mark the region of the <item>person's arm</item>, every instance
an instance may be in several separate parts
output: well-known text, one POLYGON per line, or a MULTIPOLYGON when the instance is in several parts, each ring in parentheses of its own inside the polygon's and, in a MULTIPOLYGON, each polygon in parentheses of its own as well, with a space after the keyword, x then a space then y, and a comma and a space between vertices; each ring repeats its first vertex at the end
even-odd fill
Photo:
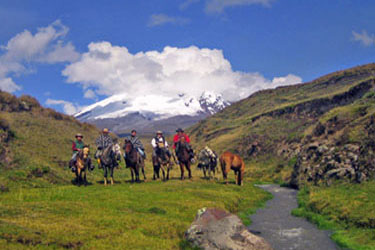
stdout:
POLYGON ((165 145, 168 149, 168 143, 165 139, 165 145))
POLYGON ((173 142, 173 147, 172 145, 173 149, 176 149, 176 145, 178 141, 178 135, 174 135, 173 142))
POLYGON ((77 152, 80 151, 76 148, 76 144, 73 140, 72 144, 72 148, 73 152, 77 152))
POLYGON ((183 135, 185 136, 185 139, 187 143, 190 143, 190 139, 188 135, 187 134, 183 135))
POLYGON ((155 138, 153 138, 151 142, 152 147, 155 148, 157 147, 155 138))

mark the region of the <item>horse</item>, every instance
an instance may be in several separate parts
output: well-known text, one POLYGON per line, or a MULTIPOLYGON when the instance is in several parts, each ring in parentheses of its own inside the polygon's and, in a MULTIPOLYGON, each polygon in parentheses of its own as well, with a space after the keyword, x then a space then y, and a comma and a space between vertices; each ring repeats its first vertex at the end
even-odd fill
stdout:
POLYGON ((217 167, 217 158, 218 158, 215 152, 212 151, 212 156, 208 150, 206 149, 202 149, 204 150, 201 150, 198 156, 199 162, 197 167, 200 169, 202 169, 204 174, 204 178, 206 178, 211 179, 212 177, 215 178, 215 174, 217 167), (206 174, 207 172, 209 176, 207 178, 207 174, 206 174), (212 176, 211 174, 212 172, 212 176))
POLYGON ((86 146, 77 154, 75 166, 76 168, 75 172, 76 176, 76 180, 79 187, 83 181, 85 186, 87 185, 87 181, 86 170, 88 168, 89 152, 89 148, 90 147, 86 146), (83 179, 82 176, 82 172, 83 174, 83 179))
POLYGON ((234 172, 237 177, 237 183, 238 185, 242 185, 243 178, 245 170, 245 166, 244 162, 240 156, 235 154, 229 153, 231 152, 225 151, 220 157, 220 161, 221 167, 223 174, 223 178, 226 182, 227 185, 228 183, 227 176, 231 168, 234 172))
POLYGON ((104 171, 104 185, 106 186, 108 182, 107 176, 109 171, 111 185, 115 184, 114 183, 113 174, 115 165, 115 161, 120 160, 121 158, 121 152, 117 151, 119 150, 119 145, 117 144, 111 144, 105 148, 99 157, 100 163, 104 171))
POLYGON ((145 181, 146 179, 145 172, 144 168, 145 168, 144 160, 136 148, 135 148, 130 140, 125 140, 125 143, 124 148, 126 156, 125 161, 127 169, 129 167, 131 171, 131 176, 132 180, 130 181, 134 182, 134 175, 135 177, 136 182, 140 182, 139 173, 141 168, 143 175, 145 181))
POLYGON ((176 155, 179 162, 180 169, 181 173, 181 180, 185 180, 184 173, 185 166, 188 172, 189 179, 193 178, 192 177, 190 165, 191 165, 190 158, 190 154, 187 143, 185 137, 181 137, 179 141, 176 145, 176 155))
POLYGON ((156 149, 156 155, 152 155, 152 159, 154 171, 153 176, 153 180, 155 180, 160 177, 160 168, 162 171, 163 177, 163 181, 169 180, 169 173, 172 168, 173 164, 170 158, 167 153, 167 147, 166 149, 164 143, 158 143, 158 147, 156 149), (165 176, 165 175, 167 171, 167 176, 165 176))

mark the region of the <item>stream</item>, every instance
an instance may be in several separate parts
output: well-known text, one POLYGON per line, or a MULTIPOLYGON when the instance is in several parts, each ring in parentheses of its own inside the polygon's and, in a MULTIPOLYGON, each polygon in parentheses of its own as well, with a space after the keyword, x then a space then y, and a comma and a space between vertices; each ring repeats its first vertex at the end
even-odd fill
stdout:
POLYGON ((330 238, 330 232, 317 229, 317 226, 307 221, 306 219, 292 216, 291 211, 298 207, 297 198, 297 190, 281 187, 277 185, 259 185, 257 186, 271 193, 275 197, 266 203, 265 207, 260 209, 250 217, 253 223, 249 226, 249 230, 253 233, 262 237, 271 244, 274 250, 324 250, 339 249, 336 245, 330 238))

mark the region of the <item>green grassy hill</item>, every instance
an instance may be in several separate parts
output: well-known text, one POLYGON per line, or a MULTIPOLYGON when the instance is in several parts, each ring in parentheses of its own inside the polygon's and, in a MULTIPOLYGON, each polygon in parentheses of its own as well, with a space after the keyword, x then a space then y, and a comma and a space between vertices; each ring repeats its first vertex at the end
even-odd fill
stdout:
POLYGON ((209 118, 200 122, 189 129, 194 142, 201 147, 208 145, 220 153, 228 149, 245 157, 247 169, 247 180, 277 182, 301 188, 299 199, 300 208, 295 211, 295 215, 303 216, 318 224, 322 228, 334 231, 333 238, 341 247, 352 249, 375 249, 374 209, 375 163, 375 64, 369 64, 333 73, 307 83, 258 92, 243 100, 238 102, 209 118))
POLYGON ((34 98, 27 96, 23 96, 19 98, 5 92, 0 92, 0 157, 2 160, 0 162, 1 173, 0 178, 0 186, 4 189, 22 187, 39 187, 48 186, 52 184, 66 184, 71 182, 72 175, 67 169, 67 163, 71 156, 71 143, 76 133, 80 132, 85 136, 84 141, 89 144, 93 144, 95 138, 100 133, 94 126, 81 123, 69 116, 61 114, 51 109, 41 107, 39 103, 34 98))
MULTIPOLYGON (((202 147, 207 144, 219 152, 229 150, 240 154, 250 163, 248 174, 255 178, 265 180, 290 181, 292 170, 305 139, 309 137, 320 120, 328 120, 327 115, 335 113, 346 112, 351 108, 355 114, 356 105, 366 105, 366 114, 361 116, 361 125, 374 113, 372 109, 373 103, 372 94, 374 86, 375 72, 375 64, 370 64, 330 74, 308 83, 257 92, 249 97, 234 104, 209 118, 198 123, 188 130, 196 144, 202 147), (265 162, 270 163, 264 168, 265 162), (259 163, 263 168, 258 168, 259 163)), ((352 123, 347 122, 345 126, 352 128, 352 123)), ((360 136, 356 140, 361 141, 360 136)))

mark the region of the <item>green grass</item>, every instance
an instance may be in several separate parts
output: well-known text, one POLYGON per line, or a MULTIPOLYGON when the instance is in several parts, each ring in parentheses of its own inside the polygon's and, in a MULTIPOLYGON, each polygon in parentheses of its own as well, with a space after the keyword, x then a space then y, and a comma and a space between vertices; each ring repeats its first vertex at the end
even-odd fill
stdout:
MULTIPOLYGON (((244 223, 249 224, 249 215, 253 212, 272 196, 248 183, 241 187, 231 184, 225 185, 220 182, 202 180, 199 176, 191 180, 182 181, 174 179, 164 183, 160 181, 151 181, 139 184, 131 184, 122 179, 116 185, 105 187, 99 183, 85 187, 65 186, 58 186, 51 188, 43 188, 21 189, 0 195, 0 245, 8 249, 29 248, 61 248, 72 247, 86 249, 112 248, 117 249, 165 249, 190 248, 184 240, 184 233, 192 222, 198 209, 205 207, 214 207, 223 208, 240 216, 244 223)), ((173 176, 178 176, 176 169, 173 176)))
POLYGON ((294 215, 304 217, 318 225, 322 229, 327 229, 333 231, 332 239, 341 247, 352 249, 375 249, 375 180, 361 184, 337 183, 329 187, 312 187, 306 188, 299 192, 298 198, 299 204, 299 208, 293 211, 294 215))

